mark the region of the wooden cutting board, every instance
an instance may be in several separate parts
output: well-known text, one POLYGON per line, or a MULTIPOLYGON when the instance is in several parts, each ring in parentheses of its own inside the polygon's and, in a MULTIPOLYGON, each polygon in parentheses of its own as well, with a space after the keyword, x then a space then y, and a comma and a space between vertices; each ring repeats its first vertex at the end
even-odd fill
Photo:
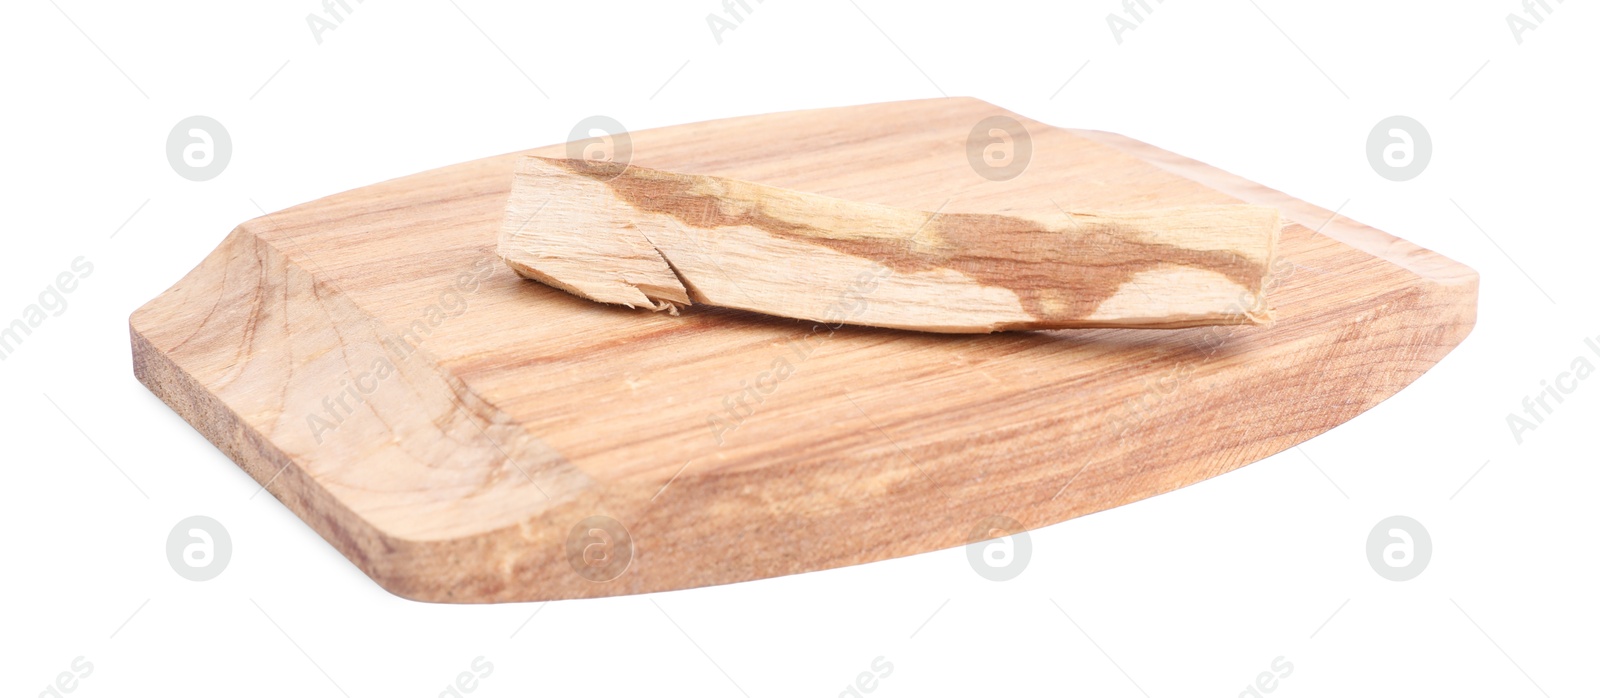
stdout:
MULTIPOLYGON (((973 99, 948 98, 744 117, 631 133, 634 164, 723 176, 868 202, 932 211, 1046 213, 1062 208, 1124 210, 1240 201, 1276 206, 1293 222, 1282 234, 1274 326, 1149 330, 1083 330, 960 336, 824 325, 696 306, 677 316, 595 304, 516 276, 493 256, 516 153, 464 163, 328 197, 242 223, 198 267, 130 317, 135 372, 141 381, 379 584, 404 598, 445 602, 521 601, 641 593, 764 578, 937 550, 1099 511, 1194 483, 1291 447, 1368 409, 1420 376, 1468 334, 1475 320, 1477 275, 1449 259, 1267 188, 1122 136, 1050 127, 973 99), (1031 138, 1031 160, 1019 176, 996 181, 979 176, 967 160, 969 132, 996 114, 1018 119, 1031 138)), ((565 157, 560 145, 527 152, 565 157)))

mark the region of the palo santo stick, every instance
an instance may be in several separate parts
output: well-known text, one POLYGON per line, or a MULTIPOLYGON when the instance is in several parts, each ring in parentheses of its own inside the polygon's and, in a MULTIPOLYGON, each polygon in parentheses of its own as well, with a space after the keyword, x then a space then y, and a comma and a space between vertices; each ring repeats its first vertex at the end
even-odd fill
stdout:
POLYGON ((1280 228, 1277 209, 1257 206, 1207 206, 1119 213, 1077 213, 1037 216, 926 212, 855 202, 718 177, 667 172, 597 161, 529 157, 519 161, 498 247, 499 254, 517 273, 591 300, 659 310, 700 303, 806 320, 949 333, 1092 327, 1168 328, 1258 323, 1267 315, 1262 294, 1280 228))

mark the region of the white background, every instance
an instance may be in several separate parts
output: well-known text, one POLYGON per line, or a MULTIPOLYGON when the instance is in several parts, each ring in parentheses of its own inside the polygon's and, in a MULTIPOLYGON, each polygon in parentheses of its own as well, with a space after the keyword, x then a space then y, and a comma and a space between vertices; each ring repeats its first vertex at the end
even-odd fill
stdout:
POLYGON ((471 696, 570 695, 836 696, 880 655, 895 666, 871 696, 1054 694, 1112 696, 1238 695, 1280 655, 1295 667, 1270 696, 1424 695, 1593 696, 1596 685, 1596 425, 1600 423, 1600 377, 1585 381, 1519 446, 1505 419, 1581 354, 1600 365, 1582 339, 1600 336, 1600 297, 1595 291, 1597 15, 1592 3, 1559 3, 1519 44, 1506 24, 1518 2, 1165 2, 1116 42, 1105 17, 1127 14, 1117 2, 981 3, 962 9, 886 0, 765 1, 718 44, 705 22, 715 2, 496 4, 483 0, 369 0, 318 44, 306 24, 312 0, 260 3, 23 0, 8 3, 0 32, 5 239, 0 258, 0 323, 11 323, 77 255, 95 264, 77 292, 0 366, 0 521, 5 537, 0 614, 0 691, 34 697, 81 655, 95 667, 71 695, 436 696, 480 655, 496 667, 471 696), (1171 494, 1034 531, 1031 564, 1017 580, 997 584, 975 575, 961 549, 818 573, 674 593, 539 605, 446 606, 407 602, 380 589, 245 475, 133 379, 125 318, 188 271, 238 223, 267 211, 436 166, 565 140, 580 117, 605 113, 636 129, 763 112, 941 96, 972 95, 1051 124, 1117 131, 1264 183, 1450 256, 1482 274, 1479 324, 1465 343, 1400 395, 1299 448, 1171 494), (233 560, 218 579, 196 584, 173 574, 163 548, 173 524, 196 513, 218 518, 232 534, 233 560), (221 177, 198 184, 176 176, 164 156, 168 130, 193 113, 215 117, 232 133, 234 157, 221 177), (1433 136, 1433 161, 1420 177, 1400 184, 1377 177, 1364 152, 1369 129, 1394 113, 1417 118, 1433 136), (1422 521, 1435 543, 1429 568, 1407 583, 1380 579, 1364 557, 1368 530, 1392 513, 1422 521))

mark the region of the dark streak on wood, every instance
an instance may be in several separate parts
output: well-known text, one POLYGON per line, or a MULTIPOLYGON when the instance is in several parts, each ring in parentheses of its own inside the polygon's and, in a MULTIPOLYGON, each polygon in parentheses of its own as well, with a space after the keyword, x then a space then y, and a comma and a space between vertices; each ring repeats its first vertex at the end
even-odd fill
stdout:
MULTIPOLYGON (((1003 288, 1016 293, 1025 312, 1042 321, 1067 321, 1086 318, 1137 274, 1171 264, 1217 272, 1258 297, 1265 277, 1263 264, 1227 250, 1199 250, 1139 240, 1141 231, 1129 224, 1099 220, 1082 223, 1077 229, 1051 229, 1024 218, 992 214, 930 213, 929 228, 916 236, 945 241, 939 246, 918 250, 909 238, 903 241, 867 236, 846 237, 774 216, 758 201, 752 207, 692 192, 693 183, 682 175, 608 162, 573 159, 549 159, 552 164, 606 184, 625 202, 641 211, 671 216, 688 226, 703 229, 743 226, 758 229, 782 238, 820 246, 882 264, 901 274, 949 269, 961 273, 982 286, 1003 288)), ((1148 291, 1159 296, 1161 288, 1148 291)))

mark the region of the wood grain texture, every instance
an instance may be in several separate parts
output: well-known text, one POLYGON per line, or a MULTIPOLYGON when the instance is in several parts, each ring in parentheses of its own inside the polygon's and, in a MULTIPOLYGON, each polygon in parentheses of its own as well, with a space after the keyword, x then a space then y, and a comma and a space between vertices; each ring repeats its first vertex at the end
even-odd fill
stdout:
POLYGON ((1046 215, 1061 208, 1118 210, 1247 203, 1277 207, 1287 219, 1269 285, 1276 324, 1162 331, 1107 329, 950 336, 804 322, 698 305, 673 316, 593 303, 514 275, 496 260, 495 245, 516 161, 525 154, 560 157, 561 145, 464 163, 328 197, 243 223, 197 268, 130 318, 135 372, 141 381, 385 589, 409 598, 453 603, 606 596, 727 583, 878 560, 964 544, 997 515, 1034 528, 1182 487, 1288 448, 1364 411, 1414 380, 1465 338, 1475 321, 1477 274, 1453 261, 1258 185, 1116 135, 1055 129, 1017 116, 1032 137, 1032 164, 1016 179, 991 182, 972 173, 963 148, 974 123, 1005 111, 974 99, 947 99, 752 116, 633 133, 636 165, 727 177, 899 208, 1046 215), (611 516, 632 535, 632 564, 611 581, 591 581, 569 557, 568 534, 591 516, 611 516))
POLYGON ((663 171, 613 162, 529 156, 518 161, 497 250, 508 266, 520 274, 590 300, 663 311, 698 303, 816 322, 950 333, 1101 327, 1170 328, 1261 323, 1271 315, 1262 293, 1279 233, 1278 209, 1263 206, 1221 205, 1119 212, 1061 211, 1041 215, 912 210, 846 200, 721 177, 663 171))

